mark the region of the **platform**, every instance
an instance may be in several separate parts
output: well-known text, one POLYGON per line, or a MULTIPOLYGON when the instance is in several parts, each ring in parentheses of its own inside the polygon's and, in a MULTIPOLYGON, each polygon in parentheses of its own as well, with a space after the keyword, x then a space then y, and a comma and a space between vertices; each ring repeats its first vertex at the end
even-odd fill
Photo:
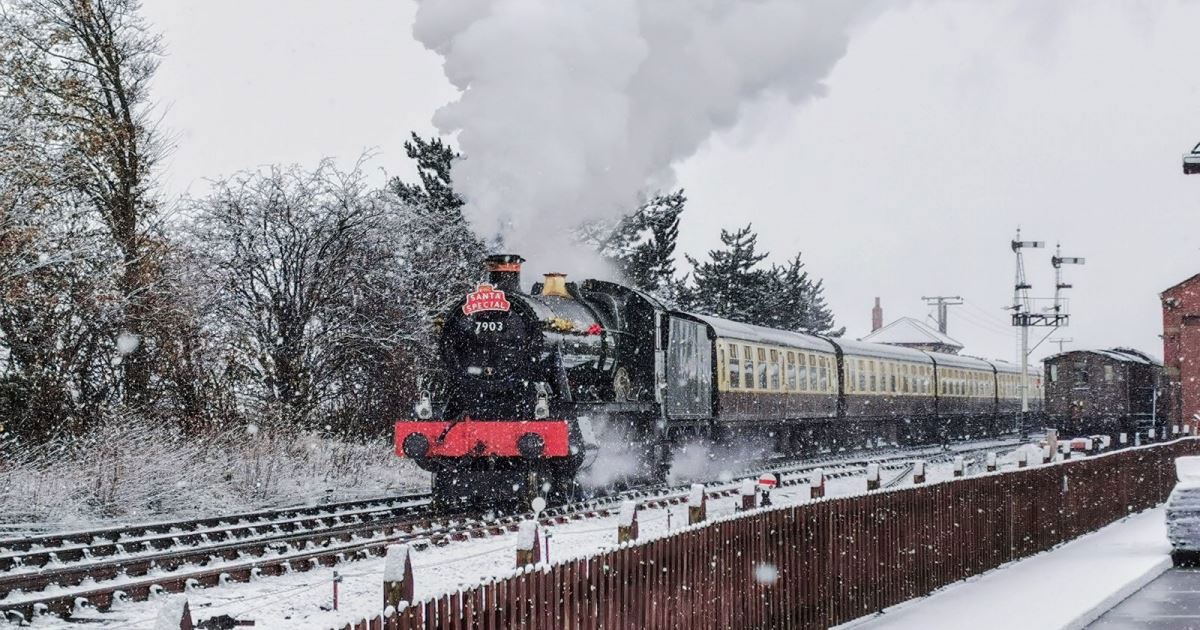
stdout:
MULTIPOLYGON (((953 584, 927 597, 909 601, 879 614, 841 626, 858 630, 907 628, 927 630, 969 627, 973 630, 1020 628, 1024 630, 1086 627, 1110 610, 1115 614, 1125 599, 1164 573, 1171 565, 1163 511, 1161 507, 1132 516, 1052 550, 999 568, 977 577, 953 584)), ((1100 628, 1154 627, 1187 628, 1188 625, 1147 626, 1141 622, 1137 626, 1121 625, 1094 626, 1100 628)), ((1200 585, 1200 573, 1188 575, 1189 584, 1200 585)), ((1200 592, 1192 600, 1200 610, 1200 592)))

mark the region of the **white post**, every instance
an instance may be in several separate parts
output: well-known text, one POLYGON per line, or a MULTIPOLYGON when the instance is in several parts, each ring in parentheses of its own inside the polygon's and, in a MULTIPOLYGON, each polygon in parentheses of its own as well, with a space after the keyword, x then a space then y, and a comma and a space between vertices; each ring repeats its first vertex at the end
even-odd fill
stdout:
POLYGON ((965 465, 963 457, 961 456, 955 456, 953 462, 953 477, 964 477, 964 467, 965 465))

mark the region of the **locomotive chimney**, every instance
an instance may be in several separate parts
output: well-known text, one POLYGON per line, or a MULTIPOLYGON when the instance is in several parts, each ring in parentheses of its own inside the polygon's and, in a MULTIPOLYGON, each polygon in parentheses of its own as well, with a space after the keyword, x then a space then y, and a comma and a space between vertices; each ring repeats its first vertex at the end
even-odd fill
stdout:
POLYGON ((880 302, 880 298, 876 296, 874 306, 872 310, 872 333, 883 327, 883 314, 880 302))
POLYGON ((571 297, 566 287, 566 274, 562 273, 545 273, 541 295, 546 296, 553 296, 567 298, 571 297))
POLYGON ((520 292, 521 263, 525 262, 521 256, 513 254, 496 254, 488 256, 485 260, 485 266, 487 270, 489 282, 497 289, 507 293, 520 292))

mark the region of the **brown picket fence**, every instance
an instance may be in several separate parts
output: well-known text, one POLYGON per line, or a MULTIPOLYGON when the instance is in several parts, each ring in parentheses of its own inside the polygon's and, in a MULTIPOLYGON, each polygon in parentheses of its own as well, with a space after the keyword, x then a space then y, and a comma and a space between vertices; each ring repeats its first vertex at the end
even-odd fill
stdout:
POLYGON ((1173 458, 1200 453, 1200 439, 1192 438, 1049 465, 901 489, 759 510, 690 527, 663 538, 625 545, 591 557, 531 568, 468 590, 417 603, 386 617, 382 615, 346 626, 345 630, 530 628, 534 629, 699 628, 823 628, 852 620, 1050 548, 1164 501, 1175 482, 1173 458))

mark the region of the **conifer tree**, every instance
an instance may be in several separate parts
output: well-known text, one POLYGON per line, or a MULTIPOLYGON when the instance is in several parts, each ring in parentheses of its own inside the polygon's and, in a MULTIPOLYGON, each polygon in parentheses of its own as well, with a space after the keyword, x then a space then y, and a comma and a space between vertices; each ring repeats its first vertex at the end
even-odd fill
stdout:
POLYGON ((415 211, 420 224, 412 226, 413 233, 421 234, 421 242, 414 242, 407 253, 407 264, 413 284, 411 297, 424 317, 430 320, 441 312, 448 302, 464 294, 479 277, 485 250, 484 244, 476 237, 463 213, 465 201, 453 188, 452 170, 454 162, 461 156, 440 138, 424 139, 414 133, 405 144, 407 155, 416 162, 420 183, 408 183, 396 177, 389 182, 388 188, 415 211))
POLYGON ((671 300, 676 285, 674 256, 680 219, 686 203, 685 192, 681 189, 669 194, 656 196, 642 205, 634 212, 624 217, 610 231, 599 225, 585 226, 581 240, 591 243, 618 271, 625 280, 638 288, 671 300))
POLYGON ((690 256, 686 257, 692 267, 691 284, 683 290, 680 301, 688 308, 716 316, 749 323, 757 323, 762 314, 760 303, 770 286, 772 273, 757 267, 769 254, 757 252, 757 236, 749 225, 733 232, 722 230, 720 238, 725 248, 708 251, 709 261, 700 262, 690 256))

